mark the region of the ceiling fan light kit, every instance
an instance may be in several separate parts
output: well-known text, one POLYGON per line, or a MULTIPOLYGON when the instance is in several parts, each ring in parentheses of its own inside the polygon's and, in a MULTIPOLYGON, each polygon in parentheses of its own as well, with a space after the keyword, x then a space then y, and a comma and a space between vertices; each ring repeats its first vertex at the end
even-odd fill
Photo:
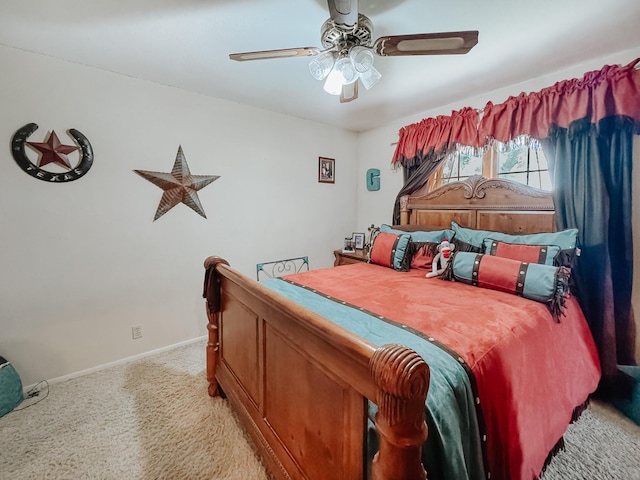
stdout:
POLYGON ((349 51, 349 57, 353 63, 354 67, 358 73, 363 73, 369 70, 373 66, 374 58, 373 54, 371 50, 365 47, 361 46, 353 46, 349 51))
POLYGON ((373 27, 371 20, 363 14, 358 14, 358 0, 327 0, 330 17, 322 26, 321 32, 322 49, 315 47, 307 47, 239 53, 229 54, 230 59, 240 61, 307 56, 314 56, 309 63, 310 74, 317 80, 324 80, 324 90, 333 95, 339 95, 341 104, 358 98, 358 80, 369 91, 383 76, 374 66, 374 54, 381 56, 433 55, 450 54, 465 54, 478 43, 478 31, 470 31, 412 34, 380 37, 371 44, 373 27))
POLYGON ((355 68, 349 57, 344 56, 338 59, 335 63, 332 69, 325 80, 324 89, 327 93, 334 95, 340 95, 343 86, 348 85, 354 82, 358 79, 358 73, 355 68))
POLYGON ((365 89, 369 90, 380 80, 382 76, 378 70, 372 67, 370 69, 364 72, 360 73, 359 78, 365 89))
POLYGON ((313 77, 318 80, 324 80, 329 74, 334 67, 335 61, 334 52, 327 51, 320 54, 314 58, 310 61, 309 66, 310 72, 313 77))

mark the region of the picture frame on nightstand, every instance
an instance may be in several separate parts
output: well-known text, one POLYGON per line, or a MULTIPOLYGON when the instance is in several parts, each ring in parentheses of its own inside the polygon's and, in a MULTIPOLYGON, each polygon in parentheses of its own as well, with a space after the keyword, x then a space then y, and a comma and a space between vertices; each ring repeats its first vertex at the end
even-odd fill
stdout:
POLYGON ((354 244, 355 249, 364 249, 365 245, 365 234, 363 233, 359 233, 353 232, 352 237, 354 244))

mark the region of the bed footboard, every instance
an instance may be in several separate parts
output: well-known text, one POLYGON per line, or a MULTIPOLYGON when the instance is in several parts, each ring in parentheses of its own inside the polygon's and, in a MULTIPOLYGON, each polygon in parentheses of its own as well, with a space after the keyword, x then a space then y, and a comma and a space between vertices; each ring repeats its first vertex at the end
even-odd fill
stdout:
POLYGON ((370 468, 373 480, 427 479, 421 460, 421 447, 427 437, 424 408, 429 382, 429 367, 417 353, 400 345, 375 346, 318 315, 231 269, 226 261, 218 257, 209 257, 205 262, 204 294, 208 319, 207 374, 210 395, 214 396, 224 391, 245 429, 252 439, 271 474, 280 479, 342 479, 364 478, 367 470, 366 441, 368 401, 373 401, 379 407, 374 422, 379 438, 379 449, 370 468))

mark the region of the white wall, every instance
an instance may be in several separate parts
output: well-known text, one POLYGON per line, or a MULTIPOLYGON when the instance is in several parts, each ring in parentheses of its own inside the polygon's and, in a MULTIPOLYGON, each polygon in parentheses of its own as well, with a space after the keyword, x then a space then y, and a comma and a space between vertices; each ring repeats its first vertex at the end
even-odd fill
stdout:
MULTIPOLYGON (((640 55, 640 51, 629 51, 569 68, 561 72, 416 115, 359 135, 329 126, 263 111, 0 46, 0 103, 2 110, 0 117, 0 179, 0 354, 13 361, 25 384, 55 378, 204 335, 206 322, 201 294, 204 258, 213 254, 225 257, 240 271, 253 277, 256 262, 308 254, 312 268, 332 266, 332 252, 352 230, 365 232, 368 225, 390 222, 394 198, 402 185, 402 171, 392 171, 390 165, 398 130, 405 125, 465 106, 482 107, 488 99, 498 103, 522 91, 533 91, 612 63, 625 63, 640 55), (52 185, 32 178, 21 170, 10 155, 11 136, 18 128, 33 121, 41 127, 28 140, 42 142, 53 129, 65 144, 73 143, 65 131, 75 127, 88 137, 95 152, 95 164, 86 176, 72 183, 52 185), (209 219, 204 219, 180 204, 156 222, 152 221, 162 190, 133 173, 133 169, 169 172, 180 144, 192 173, 222 176, 198 194, 209 219), (336 158, 337 176, 335 185, 317 183, 317 156, 336 158), (381 169, 381 189, 375 193, 366 190, 365 173, 368 168, 381 169), (142 323, 144 335, 140 340, 131 340, 131 325, 142 323)), ((640 291, 633 292, 636 311, 640 312, 640 291)), ((635 253, 640 266, 640 246, 635 253)))
POLYGON ((332 249, 339 248, 356 223, 357 135, 329 126, 264 111, 0 46, 0 133, 0 330, 0 353, 13 363, 26 384, 62 376, 206 334, 206 319, 202 293, 203 261, 209 254, 223 256, 239 271, 254 277, 257 262, 308 254, 312 269, 333 265, 332 249), (75 127, 89 139, 95 152, 95 164, 83 178, 66 184, 50 184, 30 177, 20 169, 9 152, 14 131, 33 121, 40 126, 29 140, 42 142, 53 129, 64 144, 74 144, 65 131, 75 127), (131 171, 135 169, 170 172, 181 144, 192 174, 222 176, 198 193, 208 219, 203 218, 181 203, 154 223, 152 219, 163 191, 131 171), (337 177, 334 185, 317 183, 318 156, 336 158, 337 177), (142 324, 144 338, 133 341, 130 332, 133 324, 142 324))
MULTIPOLYGON (((458 110, 466 106, 482 109, 489 100, 495 104, 502 103, 510 96, 516 96, 522 92, 535 92, 565 79, 580 78, 587 72, 601 69, 604 65, 617 64, 627 64, 640 56, 640 47, 613 55, 596 59, 567 68, 554 74, 532 79, 526 82, 491 92, 479 97, 463 99, 456 103, 399 120, 380 128, 361 133, 358 138, 358 153, 359 163, 357 175, 358 205, 357 225, 361 231, 373 223, 377 225, 391 222, 395 198, 403 184, 402 170, 392 170, 390 166, 395 147, 392 143, 397 142, 399 130, 403 127, 417 122, 425 118, 451 114, 452 110, 458 110), (378 168, 381 172, 381 189, 376 192, 366 191, 365 172, 370 168, 378 168)), ((637 314, 636 322, 640 333, 640 228, 636 228, 634 234, 635 253, 633 306, 637 314)), ((640 212, 640 169, 636 168, 634 172, 634 224, 639 225, 640 212)), ((640 360, 640 334, 637 338, 636 358, 640 360)), ((636 148, 635 156, 640 158, 640 149, 636 148)))

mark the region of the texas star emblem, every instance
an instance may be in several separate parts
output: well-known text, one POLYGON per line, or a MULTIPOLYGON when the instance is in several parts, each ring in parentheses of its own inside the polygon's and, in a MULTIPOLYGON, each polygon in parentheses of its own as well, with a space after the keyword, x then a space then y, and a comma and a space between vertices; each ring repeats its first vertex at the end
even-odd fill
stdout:
POLYGON ((35 178, 52 183, 61 183, 75 180, 86 174, 93 164, 93 151, 91 145, 85 136, 75 129, 71 129, 67 132, 76 141, 77 145, 63 145, 54 130, 45 142, 28 142, 27 140, 38 128, 38 124, 30 123, 19 129, 12 138, 12 153, 15 161, 24 171, 35 178), (30 160, 25 151, 25 144, 30 146, 39 153, 39 160, 37 165, 30 160), (73 167, 70 161, 68 155, 80 149, 80 161, 73 167), (53 164, 62 168, 65 172, 54 172, 41 168, 49 164, 53 164))

